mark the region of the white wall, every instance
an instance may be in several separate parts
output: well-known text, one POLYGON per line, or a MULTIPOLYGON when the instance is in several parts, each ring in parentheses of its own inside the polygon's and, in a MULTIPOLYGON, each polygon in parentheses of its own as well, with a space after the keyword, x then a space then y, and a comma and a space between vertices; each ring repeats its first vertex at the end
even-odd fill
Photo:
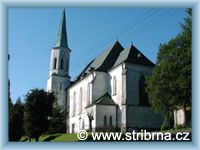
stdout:
POLYGON ((110 116, 112 116, 112 127, 114 127, 115 129, 116 125, 116 106, 108 105, 96 105, 96 128, 104 128, 104 116, 108 117, 107 118, 107 124, 109 128, 110 124, 109 126, 110 121, 110 116))
POLYGON ((111 115, 113 119, 113 123, 116 127, 116 121, 118 127, 122 129, 128 127, 136 127, 140 128, 144 127, 155 128, 159 128, 162 122, 162 117, 160 114, 156 114, 150 107, 146 106, 138 106, 139 100, 138 82, 141 75, 147 76, 151 75, 152 68, 150 67, 135 65, 124 63, 114 68, 107 73, 100 72, 94 71, 96 72, 91 73, 73 85, 69 89, 69 104, 70 108, 69 117, 69 128, 74 122, 75 126, 75 133, 80 127, 81 118, 85 120, 84 124, 89 128, 89 124, 87 115, 88 109, 92 109, 94 114, 94 120, 92 123, 92 127, 95 128, 95 127, 100 128, 103 126, 104 115, 108 116, 107 121, 109 124, 109 116, 111 115), (116 106, 99 105, 95 105, 85 109, 85 106, 87 106, 88 98, 88 83, 92 83, 92 99, 95 100, 101 97, 107 92, 109 93, 114 101, 118 106, 116 112, 116 106), (83 89, 82 98, 82 113, 80 114, 79 108, 80 102, 79 95, 81 87, 83 89), (116 87, 117 91, 115 95, 113 95, 113 79, 114 75, 116 78, 116 87), (76 92, 76 101, 75 105, 76 109, 75 115, 73 115, 74 102, 73 93, 76 92))
POLYGON ((69 78, 65 77, 63 77, 54 75, 50 77, 47 82, 47 91, 51 92, 55 92, 58 104, 61 106, 65 106, 66 108, 66 102, 67 96, 66 98, 66 93, 65 89, 69 86, 70 80, 69 78))
POLYGON ((54 49, 54 47, 51 51, 50 63, 49 76, 50 76, 54 73, 62 75, 65 75, 67 73, 68 75, 69 71, 69 65, 70 53, 70 49, 54 49), (61 61, 62 57, 64 59, 63 63, 63 67, 64 69, 62 70, 58 69, 60 66, 61 61), (54 58, 57 58, 57 62, 56 69, 53 69, 54 63, 54 58))
POLYGON ((70 77, 68 76, 69 66, 69 57, 70 59, 69 53, 70 55, 70 50, 68 49, 54 49, 54 47, 51 51, 50 65, 49 72, 49 78, 47 82, 47 89, 45 90, 52 92, 52 91, 55 92, 58 104, 63 107, 66 107, 66 93, 65 89, 69 86, 70 82, 70 77), (58 59, 57 60, 56 67, 54 70, 54 58, 58 59), (60 69, 61 61, 63 58, 63 69, 60 69), (55 73, 57 75, 52 75, 55 73))
POLYGON ((72 124, 74 124, 75 125, 74 132, 75 133, 79 132, 81 130, 88 130, 89 128, 89 120, 87 115, 88 113, 92 113, 94 117, 94 120, 92 122, 92 128, 95 128, 96 126, 96 107, 95 105, 91 107, 86 109, 86 111, 84 111, 84 113, 71 117, 73 116, 71 116, 68 121, 69 129, 69 133, 72 133, 72 124))
POLYGON ((108 80, 108 74, 103 72, 99 72, 95 71, 95 73, 96 75, 94 80, 92 84, 92 100, 96 100, 98 99, 108 92, 109 83, 108 80))
POLYGON ((113 100, 114 100, 116 104, 121 105, 122 102, 121 101, 123 96, 122 95, 122 87, 123 89, 122 80, 122 65, 120 65, 115 68, 109 71, 109 83, 108 81, 109 85, 108 90, 110 95, 111 95, 113 100), (116 95, 113 95, 113 79, 115 75, 116 79, 116 91, 117 89, 116 95))
POLYGON ((117 127, 121 127, 123 123, 125 126, 126 122, 126 112, 124 106, 121 105, 126 101, 126 80, 123 75, 125 70, 124 65, 125 64, 122 64, 118 66, 109 71, 109 87, 108 89, 109 93, 116 104, 119 106, 117 112, 118 119, 117 120, 117 127), (113 95, 113 81, 114 75, 116 78, 116 95, 113 95))
MULTIPOLYGON (((78 126, 80 118, 80 117, 85 119, 83 120, 88 120, 87 113, 90 108, 85 109, 85 107, 89 105, 88 92, 88 85, 90 82, 92 86, 91 90, 90 94, 91 93, 92 100, 96 100, 102 96, 107 92, 107 74, 102 72, 98 72, 94 71, 96 72, 91 73, 73 85, 68 89, 69 97, 68 96, 69 114, 69 123, 70 133, 72 130, 71 131, 71 126, 74 122, 76 126, 76 130, 78 130, 78 126), (80 100, 80 88, 82 88, 82 97, 80 100), (76 100, 74 103, 74 91, 76 94, 76 100), (82 102, 82 111, 80 111, 80 105, 82 102), (75 114, 73 114, 74 109, 75 107, 75 114)), ((94 115, 94 119, 92 123, 92 127, 96 127, 95 121, 96 119, 96 115, 94 115)), ((84 122, 85 126, 89 126, 88 121, 86 121, 84 122)), ((95 106, 92 106, 92 108, 95 108, 95 106)), ((95 113, 96 113, 94 109, 93 111, 95 113)))

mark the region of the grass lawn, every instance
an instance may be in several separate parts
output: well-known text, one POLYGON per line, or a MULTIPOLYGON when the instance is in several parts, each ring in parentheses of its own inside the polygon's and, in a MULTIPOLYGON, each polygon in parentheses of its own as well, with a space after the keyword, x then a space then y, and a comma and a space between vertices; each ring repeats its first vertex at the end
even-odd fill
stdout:
MULTIPOLYGON (((76 142, 80 140, 77 138, 77 134, 73 134, 61 133, 55 133, 53 134, 47 133, 44 134, 39 137, 39 142, 76 142)), ((192 129, 190 128, 187 128, 183 129, 178 129, 161 131, 157 131, 157 132, 161 132, 166 133, 164 132, 169 132, 173 134, 179 132, 192 132, 192 129)), ((20 141, 23 142, 28 142, 28 138, 25 136, 23 136, 20 141)), ((35 142, 35 139, 31 139, 31 142, 35 142)), ((90 138, 85 141, 89 141, 91 140, 90 138)), ((90 136, 90 133, 89 134, 90 136)))
MULTIPOLYGON (((40 136, 39 138, 39 142, 74 142, 78 141, 77 135, 75 134, 74 134, 59 133, 55 134, 45 134, 40 136)), ((28 142, 28 137, 24 136, 19 140, 23 142, 28 142)), ((31 142, 35 142, 35 139, 31 139, 31 142)))
POLYGON ((190 128, 184 128, 180 129, 175 129, 167 130, 159 131, 160 132, 164 132, 162 133, 168 132, 174 134, 172 133, 183 132, 192 132, 192 129, 190 128))

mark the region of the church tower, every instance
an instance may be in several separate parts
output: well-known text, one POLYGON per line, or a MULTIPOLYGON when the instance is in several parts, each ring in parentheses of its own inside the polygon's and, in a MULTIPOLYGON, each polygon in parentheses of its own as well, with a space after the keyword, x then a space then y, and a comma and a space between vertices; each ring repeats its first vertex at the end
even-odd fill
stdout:
POLYGON ((68 46, 66 26, 65 10, 64 9, 62 16, 60 24, 57 35, 55 44, 51 51, 50 63, 49 78, 47 82, 47 91, 53 92, 56 94, 57 102, 61 107, 65 108, 66 104, 66 98, 67 100, 66 93, 66 89, 69 85, 70 84, 69 67, 70 51, 71 51, 68 46))

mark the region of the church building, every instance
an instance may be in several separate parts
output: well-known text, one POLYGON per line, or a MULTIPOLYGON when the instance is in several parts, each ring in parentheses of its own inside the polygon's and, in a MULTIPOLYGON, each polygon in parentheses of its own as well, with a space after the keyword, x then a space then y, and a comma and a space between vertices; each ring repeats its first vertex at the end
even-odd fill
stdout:
POLYGON ((68 111, 67 118, 67 133, 76 133, 80 130, 105 131, 127 131, 141 129, 159 129, 163 120, 162 115, 153 111, 151 107, 151 101, 148 95, 144 90, 146 77, 150 76, 154 65, 146 56, 133 45, 124 48, 118 40, 109 48, 103 51, 103 53, 91 61, 82 71, 78 76, 74 82, 70 81, 69 70, 69 61, 71 49, 68 46, 67 37, 65 13, 64 11, 62 17, 55 44, 51 52, 49 78, 47 84, 47 91, 55 91, 59 105, 64 107, 68 111))

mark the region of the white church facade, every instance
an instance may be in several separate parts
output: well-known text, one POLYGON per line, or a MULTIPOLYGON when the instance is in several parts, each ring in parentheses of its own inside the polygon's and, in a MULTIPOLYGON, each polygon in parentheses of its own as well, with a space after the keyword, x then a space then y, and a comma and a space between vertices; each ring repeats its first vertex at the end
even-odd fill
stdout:
POLYGON ((151 75, 154 64, 133 45, 125 48, 117 41, 109 48, 105 50, 102 54, 98 56, 87 65, 74 82, 70 81, 69 70, 69 60, 71 51, 68 46, 66 28, 65 11, 63 14, 55 46, 51 51, 50 68, 49 78, 47 84, 47 91, 54 91, 56 94, 58 103, 68 111, 67 118, 67 133, 75 133, 80 130, 105 131, 126 131, 136 129, 159 129, 163 121, 162 115, 153 111, 151 107, 151 101, 148 95, 145 91, 145 78, 151 75))

